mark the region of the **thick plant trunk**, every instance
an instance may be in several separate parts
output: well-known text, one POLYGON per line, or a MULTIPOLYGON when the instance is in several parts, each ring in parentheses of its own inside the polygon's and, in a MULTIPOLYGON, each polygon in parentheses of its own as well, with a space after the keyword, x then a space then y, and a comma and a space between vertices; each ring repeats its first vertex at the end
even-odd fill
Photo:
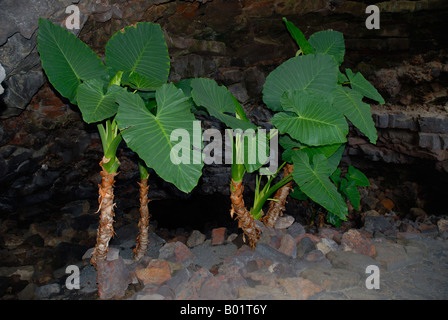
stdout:
POLYGON ((98 185, 99 189, 99 207, 98 211, 100 212, 99 225, 97 232, 97 241, 91 257, 91 264, 96 267, 97 262, 106 259, 108 250, 109 242, 114 233, 113 226, 114 211, 113 208, 115 204, 113 203, 114 197, 114 193, 113 191, 116 173, 110 173, 105 170, 103 166, 104 156, 103 159, 100 163, 102 169, 101 173, 102 181, 100 185, 98 185))
POLYGON ((244 188, 241 181, 236 183, 232 178, 231 183, 232 184, 231 191, 231 197, 230 195, 232 206, 231 212, 232 218, 234 213, 236 214, 236 219, 238 219, 238 227, 242 229, 245 236, 248 240, 248 245, 252 248, 250 249, 255 249, 256 244, 261 236, 261 230, 255 225, 255 221, 250 212, 245 206, 243 196, 243 192, 244 188))
MULTIPOLYGON (((266 215, 262 220, 266 227, 274 227, 275 223, 279 216, 283 215, 285 208, 286 200, 290 192, 293 182, 291 181, 279 189, 277 191, 274 197, 277 201, 271 201, 269 205, 269 209, 266 215)), ((284 168, 284 177, 288 176, 293 170, 293 165, 287 164, 284 168)))
POLYGON ((148 198, 148 193, 149 187, 147 183, 149 179, 141 179, 141 183, 138 183, 140 187, 140 219, 138 224, 139 230, 139 234, 136 241, 136 247, 134 250, 134 260, 137 261, 145 255, 147 251, 149 240, 149 220, 150 216, 149 215, 148 204, 150 200, 148 198))

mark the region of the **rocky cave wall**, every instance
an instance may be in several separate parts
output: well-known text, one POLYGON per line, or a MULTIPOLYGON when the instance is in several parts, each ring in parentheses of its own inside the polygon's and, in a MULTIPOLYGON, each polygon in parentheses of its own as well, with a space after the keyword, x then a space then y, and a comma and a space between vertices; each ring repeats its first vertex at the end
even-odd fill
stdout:
MULTIPOLYGON (((0 62, 5 70, 4 93, 0 98, 0 212, 14 212, 17 208, 33 206, 32 213, 48 208, 48 202, 55 204, 80 199, 96 199, 97 185, 100 180, 98 163, 101 158, 101 144, 95 126, 83 123, 78 110, 55 92, 42 72, 36 47, 37 17, 43 17, 62 24, 68 15, 64 9, 74 2, 81 10, 81 29, 74 33, 101 56, 107 41, 117 30, 139 21, 152 21, 160 24, 165 33, 171 57, 171 82, 192 77, 210 77, 227 86, 243 105, 252 121, 264 127, 269 127, 270 111, 262 104, 262 89, 266 76, 279 64, 294 55, 297 49, 280 18, 285 16, 303 30, 307 37, 318 30, 333 29, 344 33, 347 51, 344 66, 360 72, 376 86, 387 102, 384 106, 372 104, 372 111, 379 133, 378 145, 372 145, 358 132, 351 130, 344 160, 344 164, 355 163, 364 168, 375 166, 382 168, 387 164, 400 166, 408 170, 414 166, 446 176, 448 171, 448 41, 445 21, 448 11, 448 2, 441 0, 403 1, 281 0, 205 0, 201 1, 139 0, 20 1, 4 0, 0 5, 0 62), (378 4, 381 14, 380 30, 368 30, 365 26, 367 4, 378 4)), ((116 184, 118 207, 123 210, 135 204, 138 173, 134 153, 122 147, 119 152, 121 164, 116 184)), ((227 194, 230 168, 226 166, 206 166, 195 194, 227 194)), ((172 197, 189 197, 151 174, 150 198, 157 199, 172 197)), ((203 118, 203 126, 221 128, 221 124, 210 118, 203 118)))

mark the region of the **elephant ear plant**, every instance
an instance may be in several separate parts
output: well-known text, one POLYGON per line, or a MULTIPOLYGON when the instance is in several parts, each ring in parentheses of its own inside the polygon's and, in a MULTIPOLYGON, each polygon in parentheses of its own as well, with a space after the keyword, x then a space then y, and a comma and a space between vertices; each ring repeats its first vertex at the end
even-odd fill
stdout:
MULTIPOLYGON (((337 226, 346 218, 348 212, 345 196, 357 210, 359 206, 359 194, 357 187, 370 185, 363 173, 351 166, 345 178, 340 177, 340 169, 337 169, 345 147, 349 121, 374 144, 377 139, 377 132, 371 114, 369 105, 363 101, 364 96, 383 104, 384 100, 375 88, 359 72, 355 74, 349 69, 345 69, 345 75, 340 69, 345 53, 344 37, 342 33, 330 30, 316 32, 307 40, 302 32, 291 22, 284 18, 287 29, 299 47, 296 56, 286 61, 270 73, 266 80, 263 90, 263 100, 268 107, 276 113, 270 122, 281 132, 280 143, 285 150, 282 157, 286 162, 287 174, 291 172, 296 186, 292 195, 302 200, 308 198, 328 210, 327 221, 337 226)), ((286 185, 278 191, 264 221, 274 221, 280 212, 284 210, 284 205, 291 186, 286 185)))
MULTIPOLYGON (((255 130, 257 127, 249 122, 242 107, 234 96, 223 86, 219 86, 214 80, 202 78, 191 80, 191 95, 195 104, 206 109, 209 114, 223 122, 228 128, 227 133, 232 145, 231 172, 231 201, 232 205, 231 212, 232 218, 235 213, 238 225, 243 230, 244 234, 249 244, 253 249, 261 234, 259 229, 255 224, 254 217, 244 204, 243 193, 243 177, 247 171, 253 172, 259 169, 265 163, 257 161, 249 161, 249 154, 256 154, 256 144, 254 143, 245 145, 242 143, 247 133, 251 136, 258 135, 255 130)), ((266 136, 260 138, 266 140, 266 136)))
MULTIPOLYGON (((284 162, 276 172, 272 172, 262 188, 262 176, 256 179, 255 196, 251 210, 246 209, 243 198, 243 178, 246 172, 258 172, 263 163, 255 163, 248 161, 248 154, 255 152, 247 145, 242 144, 241 136, 235 134, 230 188, 232 205, 231 214, 235 213, 250 247, 254 248, 261 233, 254 220, 261 220, 267 227, 273 227, 277 218, 285 209, 285 202, 295 182, 294 192, 290 195, 302 200, 310 199, 327 210, 327 220, 338 227, 347 217, 348 210, 345 196, 355 208, 359 208, 359 193, 357 187, 369 185, 369 181, 362 172, 351 166, 345 177, 341 177, 341 170, 337 168, 344 150, 349 130, 347 119, 364 134, 372 143, 376 143, 377 137, 376 129, 370 111, 370 106, 362 100, 366 97, 384 103, 383 99, 372 85, 359 73, 354 74, 349 68, 343 74, 340 69, 345 53, 343 34, 335 31, 323 31, 315 33, 307 40, 301 31, 284 18, 288 30, 300 47, 296 57, 287 60, 268 75, 263 90, 263 101, 275 113, 270 122, 281 134, 279 141, 284 149, 282 156, 284 162), (283 177, 273 185, 273 181, 283 167, 283 177), (264 215, 263 206, 270 199, 268 211, 264 215)), ((191 83, 191 94, 196 105, 205 107, 209 114, 224 122, 231 129, 243 129, 251 128, 242 108, 226 88, 209 79, 193 79, 191 83), (236 113, 235 118, 223 113, 236 113)), ((271 134, 266 137, 266 141, 276 138, 276 131, 271 129, 271 134)))
POLYGON ((102 143, 104 155, 100 163, 102 180, 99 186, 99 204, 100 218, 96 242, 91 261, 93 265, 106 258, 110 239, 113 235, 114 199, 114 181, 120 164, 115 152, 123 138, 128 146, 139 155, 140 189, 140 209, 139 234, 133 258, 137 260, 145 254, 148 243, 148 184, 149 168, 153 169, 162 179, 172 183, 184 192, 190 192, 197 183, 202 171, 202 163, 191 165, 176 165, 169 159, 172 146, 170 135, 174 129, 184 129, 191 132, 195 118, 191 112, 187 97, 172 84, 167 83, 170 65, 168 51, 162 30, 159 25, 145 22, 124 28, 112 36, 106 46, 104 63, 88 46, 68 31, 44 19, 39 19, 38 48, 43 67, 51 83, 60 94, 79 107, 84 121, 88 123, 97 123, 102 143))

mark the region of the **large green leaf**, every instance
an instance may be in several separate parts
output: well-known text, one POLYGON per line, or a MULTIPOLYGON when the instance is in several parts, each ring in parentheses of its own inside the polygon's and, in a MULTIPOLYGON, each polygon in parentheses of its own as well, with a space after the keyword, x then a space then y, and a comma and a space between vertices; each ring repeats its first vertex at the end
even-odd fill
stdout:
POLYGON ((343 149, 343 145, 342 147, 341 144, 334 144, 318 146, 309 146, 305 145, 294 139, 293 139, 287 135, 282 135, 279 139, 279 143, 285 150, 282 155, 282 159, 288 163, 292 163, 292 156, 296 150, 301 150, 307 153, 311 160, 316 154, 323 154, 326 158, 330 158, 334 154, 341 148, 343 149))
POLYGON ((301 90, 318 94, 325 98, 331 102, 334 90, 338 80, 338 66, 331 56, 319 53, 315 55, 311 54, 295 57, 290 59, 283 63, 269 74, 264 85, 263 92, 263 101, 269 108, 275 111, 282 111, 281 98, 285 91, 301 90))
POLYGON ((368 137, 371 143, 376 143, 377 137, 377 133, 374 122, 371 115, 370 106, 362 101, 363 96, 358 92, 346 87, 339 86, 335 92, 334 99, 333 103, 336 108, 341 112, 363 133, 368 137))
POLYGON ((348 212, 346 204, 340 193, 337 190, 335 186, 329 179, 331 168, 328 167, 327 160, 323 154, 315 155, 313 159, 313 165, 311 165, 308 155, 304 152, 296 151, 293 157, 293 162, 294 166, 293 177, 294 181, 298 184, 302 192, 303 192, 314 201, 322 206, 329 211, 337 215, 340 219, 345 220, 348 212))
POLYGON ((117 97, 119 108, 116 118, 123 137, 129 147, 134 151, 144 160, 148 167, 153 168, 161 178, 176 185, 179 189, 185 192, 190 192, 197 184, 202 172, 203 163, 195 164, 191 152, 192 147, 194 115, 190 111, 190 105, 181 89, 176 88, 173 84, 165 84, 156 90, 157 113, 153 115, 147 108, 139 95, 128 92, 124 92, 117 97), (175 164, 171 161, 171 151, 177 143, 170 140, 171 134, 175 129, 183 129, 189 136, 189 141, 182 141, 189 153, 190 162, 175 164))
POLYGON ((349 166, 348 171, 348 177, 349 181, 354 181, 357 186, 361 186, 363 187, 368 186, 370 185, 370 181, 368 179, 361 171, 357 169, 352 166, 349 166))
MULTIPOLYGON (((150 81, 152 87, 157 87, 167 82, 170 66, 170 60, 163 32, 158 24, 146 22, 141 22, 131 26, 127 27, 113 35, 108 42, 106 46, 105 57, 106 64, 118 71, 130 72, 130 78, 134 72, 148 79, 144 82, 150 81)), ((142 82, 143 77, 138 77, 132 81, 142 82)))
POLYGON ((385 102, 383 98, 372 84, 364 78, 364 76, 359 72, 358 71, 355 75, 351 70, 352 69, 346 69, 346 73, 349 79, 351 87, 356 91, 369 98, 379 102, 380 104, 384 104, 385 102))
POLYGON ((69 99, 71 103, 76 104, 76 100, 77 90, 82 81, 97 78, 101 78, 107 74, 106 68, 96 54, 84 43, 71 33, 63 28, 54 24, 48 20, 40 18, 37 40, 42 66, 46 73, 50 82, 61 95, 69 99))
POLYGON ((357 187, 355 182, 354 181, 350 181, 350 182, 346 179, 342 179, 341 184, 341 190, 347 197, 349 199, 355 210, 359 210, 360 200, 360 194, 357 187))
POLYGON ((81 84, 78 89, 77 98, 78 106, 82 113, 83 120, 88 123, 98 122, 108 118, 114 116, 118 110, 118 106, 115 101, 117 94, 124 89, 116 85, 110 86, 105 93, 104 90, 104 82, 98 79, 91 79, 93 80, 88 80, 81 84))
POLYGON ((218 119, 223 122, 232 129, 240 129, 244 130, 249 129, 255 129, 256 126, 247 121, 236 118, 235 116, 226 114, 226 113, 235 114, 236 110, 236 106, 230 92, 226 87, 218 85, 214 80, 205 78, 191 79, 191 86, 192 88, 191 95, 195 103, 198 105, 206 108, 210 115, 218 119))
MULTIPOLYGON (((345 149, 345 144, 341 144, 334 153, 327 157, 328 161, 328 165, 331 170, 329 171, 332 173, 336 170, 342 158, 343 153, 345 149)), ((334 146, 336 145, 331 145, 334 146)))
POLYGON ((313 146, 341 143, 345 142, 348 131, 348 125, 344 117, 339 111, 332 108, 330 103, 321 97, 314 93, 309 93, 302 91, 288 91, 281 97, 281 105, 286 112, 282 112, 278 113, 271 119, 271 123, 282 133, 287 133, 293 138, 298 140, 306 145, 313 146))
POLYGON ((160 80, 148 78, 136 72, 134 72, 128 71, 123 74, 122 83, 124 85, 128 85, 133 89, 141 91, 153 91, 162 84, 164 83, 160 81, 160 80))
POLYGON ((300 48, 300 49, 303 53, 304 54, 309 54, 314 52, 313 48, 309 42, 306 39, 304 35, 300 29, 296 27, 293 23, 289 21, 284 17, 283 16, 283 21, 285 22, 287 29, 300 48))
POLYGON ((316 53, 323 53, 332 56, 339 66, 341 65, 344 59, 345 51, 345 47, 343 34, 339 32, 331 30, 326 30, 317 32, 310 36, 309 42, 314 49, 316 53))

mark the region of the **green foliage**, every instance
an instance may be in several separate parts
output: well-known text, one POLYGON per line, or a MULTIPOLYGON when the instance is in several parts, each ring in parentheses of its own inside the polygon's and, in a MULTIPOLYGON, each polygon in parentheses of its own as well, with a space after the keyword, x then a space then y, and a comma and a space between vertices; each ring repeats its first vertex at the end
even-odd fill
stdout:
POLYGON ((282 96, 280 101, 284 112, 277 113, 271 120, 272 124, 282 133, 287 133, 293 138, 309 146, 318 146, 328 144, 345 143, 348 130, 348 125, 342 113, 332 108, 330 103, 321 96, 314 93, 309 93, 306 91, 286 91, 282 96))
MULTIPOLYGON (((193 100, 196 105, 205 107, 209 114, 223 122, 230 128, 236 130, 235 139, 232 139, 233 145, 233 153, 234 159, 232 169, 234 181, 240 181, 246 172, 253 172, 259 169, 264 164, 258 162, 258 157, 253 157, 257 161, 249 161, 249 155, 257 155, 257 143, 251 143, 250 137, 245 138, 243 134, 238 134, 239 129, 245 131, 251 128, 255 138, 252 142, 260 140, 260 133, 255 130, 256 126, 249 122, 243 109, 239 103, 226 87, 218 85, 215 80, 203 78, 192 79, 190 84, 192 89, 191 94, 193 100)), ((269 141, 266 139, 266 154, 270 153, 268 147, 269 141)))
POLYGON ((285 91, 298 91, 311 92, 321 96, 332 103, 333 92, 336 87, 338 79, 338 67, 332 57, 326 54, 318 53, 299 56, 287 60, 269 74, 266 79, 263 90, 263 100, 266 105, 274 111, 283 111, 281 99, 285 91))
MULTIPOLYGON (((237 113, 237 104, 235 102, 234 98, 228 89, 223 86, 218 85, 215 80, 205 78, 191 79, 191 89, 192 87, 191 95, 196 105, 205 107, 210 115, 225 123, 229 127, 233 129, 240 129, 244 130, 249 129, 255 129, 255 126, 246 120, 241 120, 230 114, 234 114, 237 113)), ((241 112, 242 108, 238 111, 241 112)))
POLYGON ((37 38, 38 50, 40 54, 42 66, 46 73, 50 82, 59 92, 63 96, 70 100, 71 103, 76 104, 78 99, 76 99, 78 86, 84 81, 96 78, 101 78, 107 74, 106 69, 99 57, 85 44, 70 32, 60 27, 55 25, 49 21, 41 18, 39 21, 39 29, 37 38))
POLYGON ((283 20, 290 34, 299 46, 300 50, 299 52, 305 54, 313 53, 314 51, 313 47, 311 45, 305 37, 301 30, 295 26, 292 22, 288 21, 284 16, 283 20))
MULTIPOLYGON (((359 210, 360 200, 360 194, 357 187, 363 187, 371 185, 368 179, 360 170, 353 167, 354 166, 349 166, 348 171, 343 178, 341 175, 341 169, 339 168, 333 172, 330 178, 333 182, 337 188, 340 193, 345 196, 346 199, 350 201, 355 210, 359 210)), ((340 220, 338 220, 339 217, 332 212, 327 216, 327 220, 333 223, 340 224, 340 220)))
POLYGON ((114 116, 118 110, 118 106, 115 102, 116 100, 116 96, 120 94, 124 89, 116 85, 112 85, 105 89, 104 86, 104 82, 98 79, 92 79, 86 81, 79 85, 77 96, 78 105, 81 111, 84 121, 88 123, 95 123, 114 116))
MULTIPOLYGON (((88 46, 68 31, 44 19, 39 19, 38 47, 44 69, 51 83, 61 94, 79 107, 85 122, 90 123, 100 122, 106 120, 105 126, 98 124, 105 157, 110 160, 104 167, 110 172, 116 172, 119 164, 115 154, 122 137, 129 147, 138 154, 143 161, 139 166, 142 178, 148 175, 148 167, 153 168, 161 178, 172 183, 185 192, 190 192, 197 183, 202 171, 202 164, 174 164, 169 157, 174 143, 170 139, 171 132, 175 129, 183 129, 192 136, 194 116, 191 112, 189 98, 172 84, 167 84, 170 66, 170 60, 163 32, 159 25, 145 22, 127 27, 113 35, 106 45, 105 56, 105 65, 88 46)), ((187 150, 191 150, 190 141, 181 141, 187 150)))
MULTIPOLYGON (((54 87, 71 102, 78 105, 86 123, 107 122, 98 126, 105 155, 109 160, 107 170, 117 171, 119 163, 115 154, 122 137, 131 149, 145 162, 140 164, 142 176, 147 176, 146 166, 153 168, 160 177, 174 184, 185 193, 191 191, 197 183, 202 171, 202 161, 174 164, 171 158, 175 143, 170 140, 173 130, 182 129, 191 136, 193 132, 194 112, 204 112, 221 121, 230 129, 253 130, 253 134, 260 136, 260 131, 250 122, 238 101, 224 86, 220 86, 213 80, 204 78, 183 80, 176 84, 167 84, 170 66, 170 60, 163 33, 159 25, 146 22, 127 27, 113 35, 106 45, 105 65, 89 47, 68 31, 44 19, 39 19, 38 46, 43 68, 54 87)), ((282 159, 294 165, 293 174, 270 186, 280 169, 271 176, 261 190, 261 178, 257 180, 256 199, 252 213, 258 219, 263 205, 271 194, 293 179, 297 185, 291 195, 301 199, 308 197, 326 209, 328 221, 336 225, 347 218, 346 198, 357 209, 359 205, 358 187, 368 185, 368 179, 357 169, 350 167, 346 175, 341 177, 339 165, 347 139, 349 121, 374 144, 378 138, 368 104, 363 101, 365 97, 383 104, 384 100, 375 88, 359 73, 354 73, 349 69, 341 72, 340 67, 344 60, 345 48, 343 34, 336 31, 319 31, 307 39, 301 30, 284 17, 287 29, 300 48, 298 55, 284 62, 268 75, 263 90, 263 101, 275 114, 270 122, 281 132, 280 143, 285 150, 282 159)), ((244 143, 242 134, 237 133, 233 140, 234 158, 242 161, 232 164, 232 179, 241 181, 245 173, 258 171, 263 164, 246 161, 257 150, 254 144, 244 143)), ((179 142, 183 157, 196 158, 189 138, 179 142)), ((272 136, 267 136, 266 147, 272 136)))
POLYGON ((371 114, 369 105, 363 101, 364 96, 384 104, 384 100, 374 87, 359 73, 355 74, 348 68, 345 75, 339 68, 344 60, 345 50, 344 38, 342 33, 330 30, 317 32, 306 39, 303 33, 289 21, 284 18, 287 29, 300 48, 298 55, 284 62, 269 74, 263 89, 263 100, 269 108, 277 112, 270 121, 281 132, 280 143, 285 150, 282 159, 294 165, 293 178, 297 185, 291 195, 301 200, 309 198, 323 207, 328 211, 327 220, 336 225, 340 225, 341 221, 346 220, 347 212, 346 199, 350 201, 355 209, 359 208, 360 197, 358 187, 368 185, 368 179, 357 169, 350 167, 347 175, 341 179, 338 167, 343 153, 348 132, 348 120, 356 127, 374 144, 377 139, 377 133, 371 114))
POLYGON ((299 186, 301 191, 311 198, 311 199, 324 207, 329 211, 337 215, 342 220, 346 220, 347 210, 346 204, 341 195, 337 190, 336 186, 330 181, 331 168, 328 164, 328 160, 324 155, 320 154, 314 156, 312 165, 310 162, 309 156, 304 152, 296 151, 293 157, 294 168, 293 175, 294 180, 299 186))
POLYGON ((106 44, 105 59, 107 65, 115 71, 123 71, 126 76, 124 83, 130 84, 132 88, 140 90, 151 90, 158 87, 167 82, 170 68, 170 61, 168 51, 163 32, 159 25, 151 23, 141 23, 127 27, 113 35, 106 44))
POLYGON ((341 65, 344 59, 345 51, 345 46, 344 41, 343 34, 339 32, 331 30, 326 30, 324 31, 317 32, 310 36, 309 41, 310 45, 314 48, 314 53, 323 53, 333 57, 334 61, 339 65, 341 65))
POLYGON ((182 191, 189 192, 195 187, 202 172, 203 163, 197 164, 192 163, 193 156, 189 139, 180 142, 190 154, 181 156, 188 156, 188 161, 175 164, 171 161, 171 152, 176 143, 170 140, 171 132, 176 129, 182 129, 189 134, 188 138, 193 136, 193 128, 192 124, 195 119, 190 110, 190 105, 181 89, 176 88, 173 84, 165 84, 156 90, 155 98, 157 107, 155 114, 148 110, 140 96, 129 92, 119 95, 116 100, 120 106, 116 118, 124 139, 129 147, 137 153, 145 162, 151 168, 163 179, 176 185, 182 191))

